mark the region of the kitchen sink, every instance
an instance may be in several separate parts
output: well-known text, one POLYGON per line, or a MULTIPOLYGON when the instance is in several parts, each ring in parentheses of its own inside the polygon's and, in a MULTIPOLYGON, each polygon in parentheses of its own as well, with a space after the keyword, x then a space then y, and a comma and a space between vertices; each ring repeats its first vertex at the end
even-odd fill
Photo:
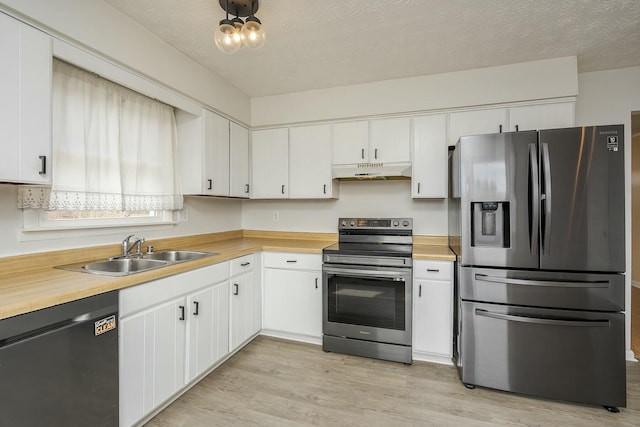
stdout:
POLYGON ((166 250, 138 256, 134 255, 125 257, 115 257, 110 259, 88 262, 84 262, 58 266, 56 268, 68 270, 96 274, 114 276, 123 276, 159 268, 177 263, 184 262, 201 258, 218 255, 217 253, 194 251, 166 250))
POLYGON ((127 258, 121 258, 119 259, 114 259, 94 262, 81 266, 84 270, 98 274, 127 275, 133 273, 144 271, 161 267, 167 265, 167 262, 159 260, 149 259, 127 258))
POLYGON ((195 251, 190 251, 168 250, 144 255, 142 259, 153 260, 158 260, 170 262, 178 262, 192 260, 214 255, 218 255, 216 253, 212 253, 195 251))

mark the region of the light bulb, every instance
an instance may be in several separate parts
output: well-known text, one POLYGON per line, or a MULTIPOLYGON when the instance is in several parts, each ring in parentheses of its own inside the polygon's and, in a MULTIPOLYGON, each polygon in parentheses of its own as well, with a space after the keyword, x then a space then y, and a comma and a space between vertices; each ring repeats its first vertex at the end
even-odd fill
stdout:
POLYGON ((236 28, 230 20, 225 19, 221 21, 217 29, 216 29, 214 38, 216 46, 224 53, 234 53, 241 47, 242 41, 236 29, 236 28))
POLYGON ((245 25, 242 28, 241 35, 243 38, 243 43, 246 47, 254 49, 258 49, 262 47, 265 43, 266 39, 266 35, 262 27, 261 22, 256 18, 251 16, 246 19, 245 25))

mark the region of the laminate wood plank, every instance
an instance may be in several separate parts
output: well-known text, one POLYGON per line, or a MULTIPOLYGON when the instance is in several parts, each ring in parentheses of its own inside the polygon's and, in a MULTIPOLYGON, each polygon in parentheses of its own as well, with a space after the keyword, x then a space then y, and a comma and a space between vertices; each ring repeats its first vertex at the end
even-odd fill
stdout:
POLYGON ((621 408, 620 414, 610 414, 601 407, 546 400, 481 388, 470 390, 461 385, 455 367, 416 361, 411 367, 403 364, 332 353, 324 353, 319 346, 260 336, 147 423, 151 427, 230 425, 293 426, 305 425, 358 426, 403 426, 408 425, 463 426, 636 426, 640 424, 640 363, 627 363, 628 387, 627 408, 621 408))

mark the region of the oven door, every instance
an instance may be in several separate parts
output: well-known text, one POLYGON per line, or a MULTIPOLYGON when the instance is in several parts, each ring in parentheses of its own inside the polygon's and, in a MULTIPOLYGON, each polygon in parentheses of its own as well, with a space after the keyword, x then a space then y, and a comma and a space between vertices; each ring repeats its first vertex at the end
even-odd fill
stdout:
POLYGON ((323 264, 323 333, 327 335, 394 344, 411 345, 412 293, 412 268, 394 268, 390 267, 323 264))

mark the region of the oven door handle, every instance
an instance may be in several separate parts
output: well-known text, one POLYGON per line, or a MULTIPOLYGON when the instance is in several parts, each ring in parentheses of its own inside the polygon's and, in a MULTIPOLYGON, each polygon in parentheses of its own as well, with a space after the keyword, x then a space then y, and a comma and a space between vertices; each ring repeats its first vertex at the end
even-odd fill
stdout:
POLYGON ((336 275, 354 277, 378 278, 391 279, 394 281, 407 281, 406 277, 407 273, 403 272, 393 271, 381 271, 357 269, 337 268, 332 268, 324 267, 323 272, 336 275))

